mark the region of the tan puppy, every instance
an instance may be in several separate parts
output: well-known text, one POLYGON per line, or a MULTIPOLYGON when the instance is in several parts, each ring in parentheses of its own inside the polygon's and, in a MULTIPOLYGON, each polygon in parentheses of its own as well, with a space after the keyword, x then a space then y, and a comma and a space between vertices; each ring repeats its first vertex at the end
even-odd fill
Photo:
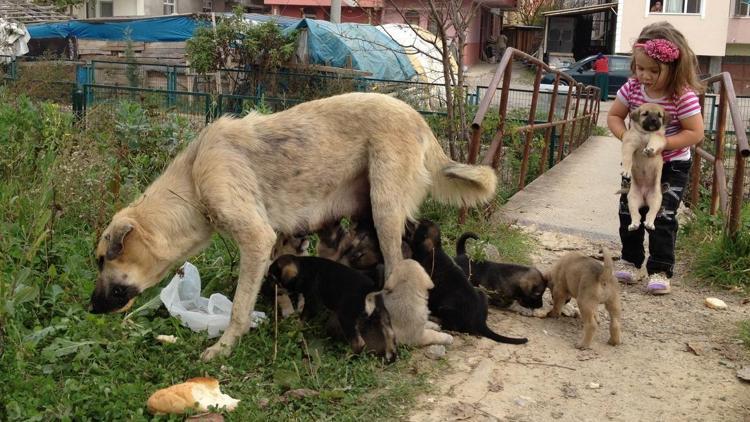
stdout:
POLYGON ((234 297, 230 323, 218 342, 203 352, 202 359, 207 360, 220 354, 228 355, 237 341, 250 327, 250 318, 278 233, 285 234, 314 231, 327 222, 348 215, 372 214, 387 273, 402 259, 401 242, 405 222, 413 216, 428 193, 441 202, 470 206, 494 198, 497 180, 493 168, 456 163, 447 157, 425 120, 409 105, 388 95, 369 93, 350 93, 300 104, 288 110, 268 115, 250 114, 242 118, 222 117, 211 124, 177 156, 160 177, 150 185, 138 199, 117 213, 104 231, 96 249, 99 273, 91 301, 93 313, 112 312, 129 306, 138 294, 159 282, 174 265, 199 252, 208 245, 215 230, 225 232, 233 238, 240 252, 239 278, 234 297))
POLYGON ((597 327, 597 309, 599 304, 604 303, 610 317, 610 335, 609 344, 616 345, 621 343, 621 312, 620 291, 617 279, 613 276, 613 265, 610 252, 603 249, 604 267, 596 259, 572 252, 565 255, 545 274, 552 293, 553 307, 546 317, 559 317, 563 306, 571 297, 576 298, 584 326, 584 337, 575 346, 582 349, 590 348, 591 342, 597 327))
POLYGON ((625 133, 622 140, 622 176, 631 178, 629 190, 627 194, 629 209, 632 221, 627 230, 634 231, 640 227, 639 209, 645 206, 649 207, 644 222, 645 228, 654 230, 654 221, 661 207, 662 198, 661 177, 663 162, 661 154, 666 145, 665 129, 671 118, 664 108, 658 104, 646 103, 637 108, 630 113, 630 127, 625 133))
POLYGON ((424 346, 435 344, 447 345, 453 343, 453 336, 437 331, 439 327, 428 319, 429 314, 428 305, 428 291, 434 287, 432 280, 419 263, 410 259, 406 259, 397 264, 385 283, 384 290, 384 304, 390 316, 392 326, 398 343, 407 345, 424 346))

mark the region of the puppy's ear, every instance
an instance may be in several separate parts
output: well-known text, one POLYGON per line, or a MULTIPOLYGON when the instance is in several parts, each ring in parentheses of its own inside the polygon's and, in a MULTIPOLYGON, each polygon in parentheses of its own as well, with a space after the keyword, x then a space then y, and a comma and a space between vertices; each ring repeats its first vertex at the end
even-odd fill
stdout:
POLYGON ((133 229, 133 225, 125 223, 117 226, 112 229, 110 233, 106 236, 109 243, 106 253, 106 259, 111 260, 115 259, 122 254, 124 248, 123 245, 125 238, 133 229))
POLYGON ((285 282, 293 279, 298 276, 299 270, 296 264, 293 260, 289 260, 284 263, 281 272, 281 282, 285 282))
POLYGON ((640 117, 641 119, 640 112, 640 108, 635 109, 629 113, 629 115, 631 122, 640 125, 640 117))
POLYGON ((672 118, 668 111, 664 110, 662 112, 662 123, 665 127, 671 122, 671 118, 672 118))

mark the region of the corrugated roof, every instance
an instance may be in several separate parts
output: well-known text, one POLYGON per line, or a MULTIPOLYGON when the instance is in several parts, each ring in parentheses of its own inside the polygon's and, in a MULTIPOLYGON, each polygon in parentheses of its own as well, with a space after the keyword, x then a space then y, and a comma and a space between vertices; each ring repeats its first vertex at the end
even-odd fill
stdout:
POLYGON ((63 21, 71 20, 71 17, 62 13, 58 12, 54 6, 48 6, 38 5, 26 0, 0 0, 0 17, 10 21, 19 22, 24 24, 63 21))
POLYGON ((617 1, 609 3, 565 9, 550 11, 542 13, 545 16, 572 16, 596 13, 612 9, 616 11, 618 5, 617 1))

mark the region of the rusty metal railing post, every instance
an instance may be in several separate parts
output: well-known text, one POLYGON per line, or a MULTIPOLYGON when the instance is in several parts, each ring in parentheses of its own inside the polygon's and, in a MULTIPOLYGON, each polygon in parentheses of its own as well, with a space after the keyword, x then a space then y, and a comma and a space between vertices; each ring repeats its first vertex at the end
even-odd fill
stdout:
POLYGON ((572 152, 575 148, 576 136, 576 128, 578 120, 579 114, 580 96, 581 92, 582 84, 578 83, 576 86, 576 102, 573 115, 573 121, 571 125, 571 129, 568 152, 572 152))
POLYGON ((572 93, 572 88, 569 84, 566 96, 566 103, 565 110, 563 118, 564 122, 561 127, 560 134, 558 141, 558 147, 557 162, 561 161, 563 158, 565 143, 566 131, 569 114, 573 92, 572 93))
POLYGON ((727 120, 727 97, 724 83, 722 81, 720 91, 720 100, 718 110, 718 122, 717 131, 714 144, 714 148, 713 179, 709 213, 714 216, 718 210, 719 182, 718 165, 723 164, 724 150, 724 143, 727 120))
POLYGON ((737 140, 737 144, 735 154, 735 164, 730 207, 727 228, 730 236, 734 238, 737 234, 740 228, 740 220, 744 187, 745 160, 750 154, 750 145, 748 145, 746 128, 745 124, 736 107, 736 94, 730 77, 728 73, 724 72, 722 76, 724 88, 723 93, 726 94, 735 130, 737 140))
MULTIPOLYGON (((525 179, 528 168, 528 164, 532 139, 533 141, 534 132, 533 128, 526 131, 526 134, 519 178, 519 190, 525 186, 525 179)), ((537 71, 535 76, 534 87, 529 113, 528 124, 532 126, 536 123, 536 111, 539 93, 539 87, 542 75, 541 68, 537 66, 537 71)))
MULTIPOLYGON (((551 126, 546 129, 544 139, 544 146, 539 165, 539 173, 542 174, 546 171, 546 165, 548 154, 549 156, 551 138, 553 127, 551 126)), ((553 89, 550 100, 550 106, 547 119, 548 122, 552 122, 555 117, 555 112, 560 79, 560 75, 556 73, 553 89)))

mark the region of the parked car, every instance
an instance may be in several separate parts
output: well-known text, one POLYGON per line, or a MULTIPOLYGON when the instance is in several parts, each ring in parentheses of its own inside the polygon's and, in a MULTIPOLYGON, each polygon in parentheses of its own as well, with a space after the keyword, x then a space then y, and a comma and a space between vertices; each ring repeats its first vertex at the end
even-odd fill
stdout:
MULTIPOLYGON (((631 74, 630 66, 631 62, 631 56, 623 55, 606 55, 609 62, 609 94, 613 96, 622 85, 626 83, 631 74)), ((565 67, 557 69, 569 75, 577 81, 589 85, 594 85, 594 71, 591 69, 597 56, 590 56, 565 67)), ((554 84, 555 76, 554 72, 548 72, 541 79, 541 84, 554 84)), ((565 80, 561 79, 560 84, 568 84, 565 80)))

